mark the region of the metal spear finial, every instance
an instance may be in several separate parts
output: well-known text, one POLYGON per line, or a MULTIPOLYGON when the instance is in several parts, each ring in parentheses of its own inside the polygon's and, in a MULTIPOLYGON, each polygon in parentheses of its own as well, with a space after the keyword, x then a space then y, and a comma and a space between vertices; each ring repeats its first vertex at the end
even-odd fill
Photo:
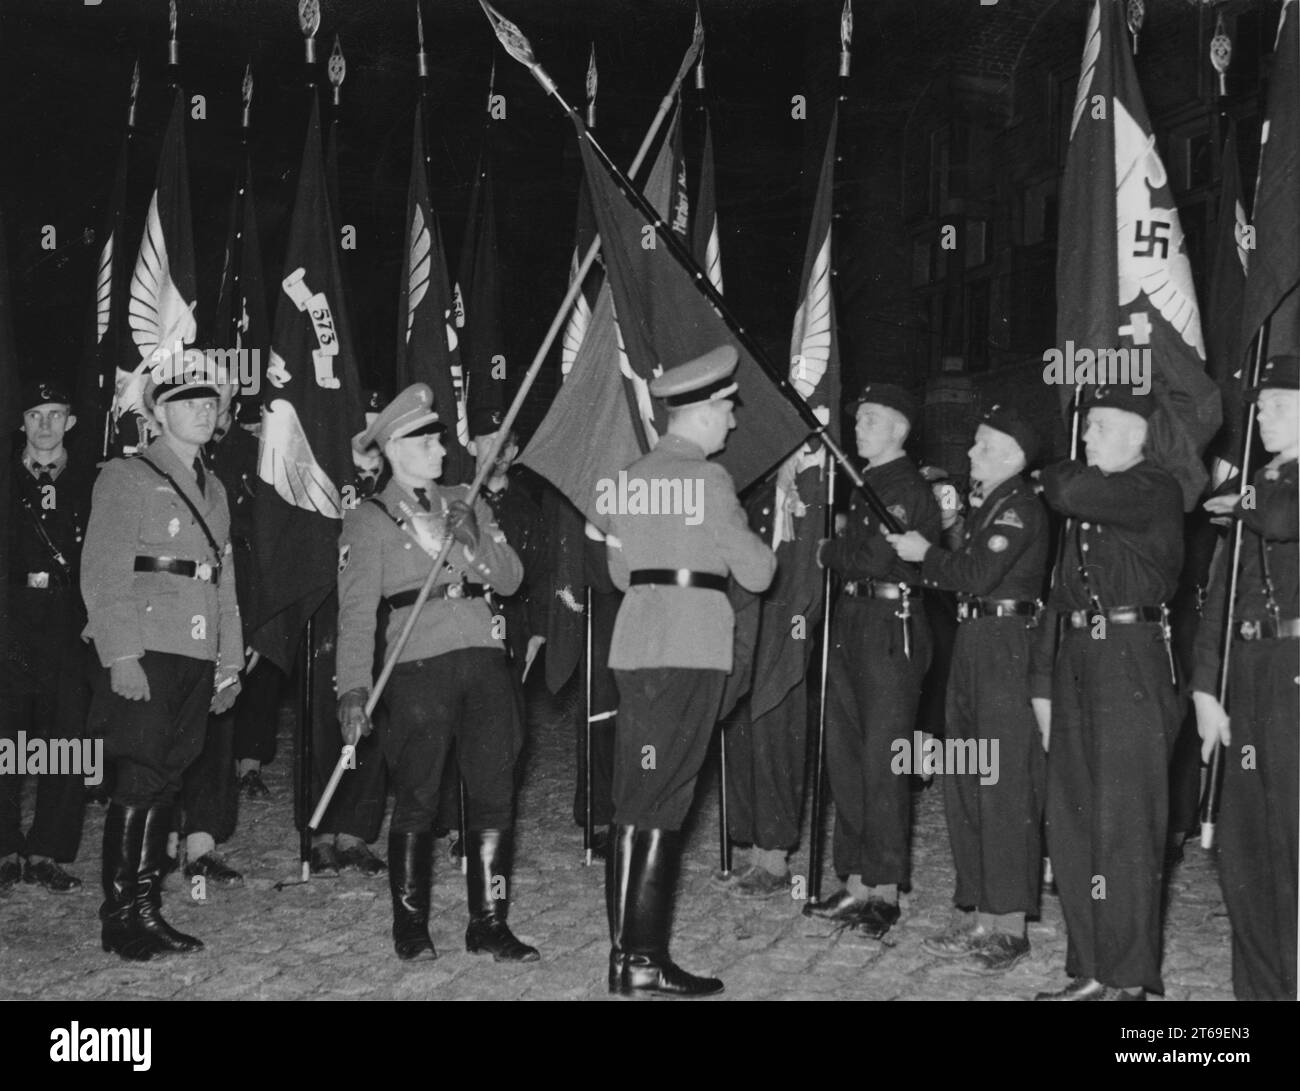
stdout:
POLYGON ((853 31, 853 21, 852 0, 845 0, 841 18, 840 32, 841 46, 839 76, 846 79, 850 74, 851 66, 851 50, 853 31))
POLYGON ((587 125, 593 128, 596 124, 596 101, 598 86, 598 74, 594 41, 592 42, 586 79, 587 111, 587 125))
POLYGON ((168 65, 174 67, 179 65, 179 49, 177 36, 178 22, 178 14, 176 0, 169 0, 169 31, 168 54, 168 65))
POLYGON ((699 54, 695 69, 694 79, 696 91, 703 91, 705 88, 704 51, 703 52, 704 32, 701 9, 697 0, 695 11, 695 22, 693 32, 693 42, 699 42, 699 54))
POLYGON ((242 84, 242 97, 243 109, 241 123, 241 128, 247 130, 250 126, 251 110, 254 88, 254 83, 250 61, 246 66, 242 84))
POLYGON ((140 66, 138 57, 134 66, 130 87, 128 117, 127 124, 130 129, 135 126, 137 101, 140 82, 140 66))
POLYGON ((319 29, 321 18, 319 0, 299 0, 298 11, 300 27, 304 36, 305 56, 305 62, 310 65, 316 63, 315 36, 319 29))
POLYGON ((424 28, 420 0, 415 0, 417 20, 417 39, 418 43, 417 56, 417 69, 419 78, 427 79, 429 75, 429 61, 425 46, 424 28))
POLYGON ((1138 51, 1138 37, 1145 19, 1146 7, 1144 0, 1127 0, 1126 11, 1126 21, 1133 38, 1132 46, 1134 56, 1138 51))
POLYGON ((1211 39, 1209 52, 1211 63, 1219 77, 1219 96, 1226 96, 1226 73, 1230 63, 1232 51, 1232 41, 1226 31, 1222 13, 1220 12, 1217 18, 1214 37, 1211 39))
POLYGON ((534 77, 548 94, 557 94, 558 87, 537 61, 529 41, 518 27, 499 13, 485 0, 480 0, 480 4, 493 27, 494 32, 509 55, 520 63, 526 66, 534 77))
POLYGON ((327 73, 329 81, 333 88, 333 103, 335 107, 339 107, 341 100, 341 87, 346 76, 346 63, 339 36, 336 34, 333 47, 327 65, 327 73))

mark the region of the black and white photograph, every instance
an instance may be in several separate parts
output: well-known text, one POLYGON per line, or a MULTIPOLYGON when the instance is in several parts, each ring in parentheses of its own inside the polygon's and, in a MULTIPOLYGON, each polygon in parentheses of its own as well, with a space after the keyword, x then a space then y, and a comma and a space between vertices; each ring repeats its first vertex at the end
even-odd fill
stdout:
MULTIPOLYGON (((24 1057, 170 1074, 197 1043, 172 1001, 339 1001, 380 1027, 369 1001, 954 1001, 965 1044, 1002 1039, 1005 1018, 968 1002, 1030 1002, 1035 1033, 1076 1035, 1080 1075, 1132 1067, 1246 1068, 1287 1045, 1264 1001, 1296 1000, 1300 685, 1300 0, 0 0, 0 711, 0 999, 24 1003, 24 1057), (1179 1008, 1056 1010, 1045 1004, 1177 1003, 1179 1008)), ((867 1038, 920 1026, 896 1009, 870 1009, 867 1038)))

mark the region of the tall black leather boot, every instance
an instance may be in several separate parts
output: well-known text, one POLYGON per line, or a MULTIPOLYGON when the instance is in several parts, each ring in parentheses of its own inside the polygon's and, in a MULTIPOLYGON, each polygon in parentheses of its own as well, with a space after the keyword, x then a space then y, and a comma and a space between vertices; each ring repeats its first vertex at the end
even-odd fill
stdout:
POLYGON ((515 938, 508 926, 509 892, 508 887, 512 854, 512 836, 510 830, 467 830, 466 854, 468 863, 467 886, 470 921, 466 935, 466 946, 469 953, 491 952, 495 961, 528 962, 540 960, 539 951, 515 938))
POLYGON ((172 825, 172 807, 156 803, 148 809, 138 861, 134 902, 136 916, 141 928, 155 939, 164 952, 188 953, 202 949, 204 945, 200 939, 174 929, 161 915, 161 901, 164 870, 167 861, 166 848, 172 825))
POLYGON ((431 892, 431 875, 433 835, 429 830, 415 833, 390 832, 388 866, 393 908, 393 923, 392 932, 395 950, 399 958, 408 961, 423 957, 427 960, 436 959, 437 953, 428 932, 431 892))
POLYGON ((163 952, 163 948, 153 936, 141 928, 136 916, 134 899, 138 866, 148 809, 110 802, 106 815, 102 856, 102 882, 105 900, 100 909, 103 950, 133 961, 146 961, 163 952))
POLYGON ((606 900, 611 942, 608 985, 610 993, 618 993, 624 960, 623 933, 633 841, 635 827, 630 825, 611 825, 609 833, 606 858, 606 900))
POLYGON ((634 834, 622 933, 622 966, 618 991, 623 995, 662 995, 678 997, 698 997, 722 992, 724 985, 719 979, 695 976, 683 970, 673 962, 668 953, 677 865, 681 849, 680 832, 637 828, 634 834))

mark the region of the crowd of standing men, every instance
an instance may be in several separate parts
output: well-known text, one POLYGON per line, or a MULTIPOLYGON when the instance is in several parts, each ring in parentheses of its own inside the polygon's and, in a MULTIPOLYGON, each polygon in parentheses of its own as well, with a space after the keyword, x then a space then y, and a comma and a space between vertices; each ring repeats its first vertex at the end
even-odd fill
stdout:
MULTIPOLYGON (((904 453, 919 410, 908 390, 873 382, 851 407, 866 482, 816 556, 835 588, 827 650, 826 761, 834 807, 833 864, 843 886, 802 911, 872 940, 894 928, 910 878, 912 781, 894 759, 916 727, 937 728, 922 701, 940 679, 944 754, 972 759, 939 770, 957 879, 952 923, 925 946, 979 974, 1003 974, 1029 954, 1025 920, 1038 915, 1044 854, 1050 859, 1069 935, 1066 986, 1041 1001, 1139 1000, 1161 991, 1161 888, 1191 821, 1176 757, 1190 694, 1204 755, 1227 747, 1218 868, 1234 932, 1234 989, 1239 999, 1295 998, 1297 794, 1300 359, 1274 356, 1253 393, 1267 462, 1249 484, 1206 502, 1209 516, 1245 528, 1230 643, 1220 640, 1231 556, 1221 547, 1198 583, 1204 616, 1171 620, 1170 606, 1189 573, 1180 486, 1143 454, 1154 400, 1124 387, 1098 387, 1082 408, 1083 457, 1042 467, 1042 437, 1016 406, 994 405, 981 416, 970 450, 969 515, 961 522, 950 484, 934 485, 904 453), (1229 708, 1220 703, 1216 674, 1230 651, 1229 708)), ((10 512, 11 626, 0 686, 3 737, 103 738, 112 767, 102 854, 102 948, 134 961, 202 947, 162 917, 163 878, 172 866, 229 885, 241 880, 215 850, 234 831, 236 796, 265 794, 259 766, 272 757, 281 673, 250 649, 244 626, 259 583, 250 547, 257 441, 233 420, 230 389, 204 367, 151 374, 144 397, 160 436, 137 455, 95 467, 69 456, 70 398, 49 381, 25 389, 10 512)), ((542 957, 508 927, 517 785, 526 729, 523 683, 545 634, 547 526, 508 469, 518 444, 508 435, 473 504, 465 486, 441 486, 445 428, 427 386, 418 384, 371 408, 353 444, 362 499, 344 515, 336 592, 317 618, 336 659, 319 684, 338 700, 318 700, 316 791, 343 744, 356 746, 357 763, 312 845, 312 867, 389 875, 395 953, 404 960, 436 958, 430 927, 431 864, 437 835, 454 827, 467 865, 467 949, 513 963, 542 957), (411 617, 434 556, 448 559, 413 625, 380 701, 372 698, 381 665, 411 617), (386 862, 374 854, 390 786, 394 797, 386 862)), ((768 591, 784 554, 771 548, 772 504, 744 509, 716 455, 737 423, 736 351, 727 345, 666 371, 650 388, 668 410, 668 431, 626 473, 628 484, 702 490, 698 512, 620 510, 592 532, 591 629, 592 813, 609 828, 595 848, 605 858, 612 994, 711 995, 723 982, 679 968, 668 953, 682 830, 717 723, 732 737, 733 838, 750 856, 721 880, 739 897, 788 896, 803 807, 806 697, 802 683, 776 715, 750 719, 729 682, 741 665, 733 593, 768 591)), ((0 771, 0 892, 23 881, 63 894, 82 885, 64 866, 77 857, 85 801, 79 775, 40 776, 32 826, 22 833, 20 775, 0 771)), ((481 464, 497 449, 498 415, 471 428, 481 464)))

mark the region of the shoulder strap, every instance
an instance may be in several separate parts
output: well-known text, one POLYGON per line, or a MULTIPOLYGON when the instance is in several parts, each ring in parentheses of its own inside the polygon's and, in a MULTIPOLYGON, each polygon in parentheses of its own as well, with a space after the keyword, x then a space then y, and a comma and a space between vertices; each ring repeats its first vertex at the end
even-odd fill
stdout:
POLYGON ((45 548, 59 567, 65 578, 70 582, 71 574, 71 569, 66 559, 47 533, 29 498, 20 492, 16 492, 17 499, 27 513, 36 534, 45 548))
POLYGON ((404 522, 390 511, 380 498, 376 496, 367 497, 363 502, 373 504, 396 525, 400 528, 404 528, 404 522))
POLYGON ((175 479, 143 455, 138 455, 138 459, 170 484, 189 509, 196 520, 213 552, 215 560, 220 561, 222 552, 203 517, 175 479))

